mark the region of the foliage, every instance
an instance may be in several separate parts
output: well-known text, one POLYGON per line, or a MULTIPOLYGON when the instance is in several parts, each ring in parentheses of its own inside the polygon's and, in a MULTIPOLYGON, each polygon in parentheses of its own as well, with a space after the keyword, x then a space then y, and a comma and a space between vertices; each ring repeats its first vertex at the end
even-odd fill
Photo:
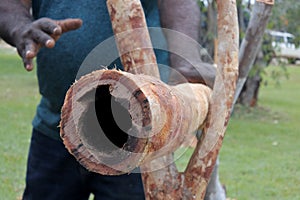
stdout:
MULTIPOLYGON (((276 63, 279 67, 271 73, 270 72, 270 77, 274 79, 278 86, 283 78, 288 78, 289 75, 286 69, 287 62, 294 61, 294 59, 289 60, 275 57, 275 51, 272 45, 272 39, 269 34, 265 34, 263 38, 261 46, 259 52, 258 52, 253 66, 250 72, 246 83, 239 98, 239 102, 246 105, 254 106, 257 104, 252 104, 252 102, 256 102, 258 98, 257 96, 259 89, 261 80, 265 85, 269 82, 262 79, 262 75, 265 73, 265 69, 271 64, 271 61, 275 61, 276 63)), ((297 20, 297 16, 288 16, 287 12, 291 4, 281 1, 276 1, 274 6, 272 8, 272 14, 266 29, 268 29, 283 31, 278 27, 282 27, 282 21, 278 20, 275 16, 279 16, 277 17, 287 19, 291 22, 297 20)), ((247 14, 251 12, 252 7, 249 0, 241 2, 243 3, 238 4, 239 17, 240 25, 240 36, 243 37, 246 30, 247 24, 249 20, 249 15, 247 14)), ((295 31, 298 27, 294 26, 293 30, 295 31)), ((295 32, 289 31, 295 34, 295 32)), ((294 23, 288 23, 291 24, 296 24, 294 23)), ((294 7, 297 8, 297 6, 294 7)))
MULTIPOLYGON (((249 77, 251 77, 257 74, 261 77, 262 77, 267 74, 266 72, 266 68, 270 66, 270 65, 274 59, 275 54, 274 49, 271 44, 272 40, 271 36, 267 34, 263 35, 263 39, 261 47, 261 52, 262 56, 258 55, 252 68, 248 76, 249 77)), ((280 80, 281 82, 283 78, 289 79, 289 74, 287 68, 287 62, 283 59, 278 59, 276 60, 277 64, 277 68, 271 68, 270 73, 267 73, 270 77, 276 84, 278 87, 280 84, 280 80)), ((270 79, 262 79, 264 84, 268 84, 269 80, 270 79)))
POLYGON ((207 50, 208 55, 202 55, 203 58, 202 58, 204 62, 211 62, 213 57, 214 57, 214 40, 216 39, 217 31, 217 19, 216 2, 211 0, 198 0, 198 4, 200 8, 201 12, 201 21, 200 32, 200 36, 199 40, 201 45, 207 50))
POLYGON ((287 1, 281 0, 276 0, 273 9, 272 14, 268 27, 270 29, 291 33, 295 35, 295 42, 299 47, 300 43, 300 28, 299 24, 300 6, 300 1, 298 0, 291 0, 287 1))

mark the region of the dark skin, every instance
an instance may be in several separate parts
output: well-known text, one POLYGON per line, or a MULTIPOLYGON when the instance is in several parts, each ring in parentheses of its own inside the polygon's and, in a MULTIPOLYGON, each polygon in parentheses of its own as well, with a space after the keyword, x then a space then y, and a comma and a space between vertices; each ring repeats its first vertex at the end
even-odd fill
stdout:
POLYGON ((34 21, 29 11, 31 7, 31 1, 25 0, 21 1, 15 0, 1 0, 0 3, 1 4, 0 9, 1 16, 0 19, 0 35, 5 41, 11 45, 16 47, 19 54, 22 58, 24 66, 27 71, 31 71, 33 68, 33 64, 32 60, 37 54, 40 48, 44 47, 49 48, 53 48, 55 45, 55 43, 63 33, 74 30, 80 28, 82 24, 82 20, 78 19, 74 19, 54 20, 47 18, 42 18, 34 21))
MULTIPOLYGON (((33 59, 37 54, 40 48, 44 47, 49 48, 53 48, 56 42, 63 33, 81 28, 82 23, 82 19, 74 19, 54 20, 47 18, 43 18, 36 20, 33 19, 29 11, 31 7, 31 0, 0 0, 0 37, 13 46, 15 46, 23 61, 25 69, 30 72, 33 68, 33 59)), ((185 34, 193 39, 197 41, 199 35, 200 11, 195 0, 158 0, 161 18, 162 27, 178 31, 185 34)), ((194 83, 203 83, 211 87, 213 86, 215 74, 215 68, 208 64, 202 62, 198 50, 195 46, 188 44, 189 48, 185 50, 193 59, 193 63, 198 63, 193 65, 175 54, 170 54, 170 63, 174 71, 171 72, 170 81, 171 84, 176 84, 187 81, 194 83), (186 80, 180 79, 176 76, 176 72, 184 76, 186 80)), ((183 44, 177 44, 177 41, 173 39, 166 34, 168 44, 170 49, 181 47, 183 44)))
POLYGON ((189 61, 192 61, 192 64, 179 56, 175 54, 170 53, 170 65, 176 71, 172 71, 169 80, 170 84, 177 84, 186 81, 193 83, 202 83, 207 85, 212 88, 213 86, 216 72, 216 68, 210 64, 203 62, 200 57, 199 48, 199 44, 197 43, 200 33, 200 15, 201 17, 200 9, 198 5, 196 0, 158 0, 159 7, 161 19, 161 27, 177 31, 184 34, 196 42, 184 41, 181 39, 170 37, 169 38, 167 33, 166 36, 169 48, 172 53, 172 49, 181 49, 186 52, 186 55, 189 55, 189 61), (178 72, 186 78, 185 80, 177 76, 178 72))

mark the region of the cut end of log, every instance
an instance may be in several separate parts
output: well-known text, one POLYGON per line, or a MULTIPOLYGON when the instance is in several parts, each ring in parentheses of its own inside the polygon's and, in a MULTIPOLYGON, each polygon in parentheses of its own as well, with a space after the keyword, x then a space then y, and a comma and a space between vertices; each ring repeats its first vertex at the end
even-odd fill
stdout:
POLYGON ((103 174, 111 174, 115 175, 129 172, 136 168, 143 158, 149 131, 151 131, 150 120, 151 111, 147 105, 148 103, 147 99, 141 90, 131 81, 126 79, 120 72, 113 70, 104 70, 95 72, 84 77, 75 83, 68 92, 66 98, 62 111, 61 130, 61 136, 67 148, 76 157, 79 162, 89 170, 103 174), (128 84, 125 86, 121 83, 124 81, 128 84))

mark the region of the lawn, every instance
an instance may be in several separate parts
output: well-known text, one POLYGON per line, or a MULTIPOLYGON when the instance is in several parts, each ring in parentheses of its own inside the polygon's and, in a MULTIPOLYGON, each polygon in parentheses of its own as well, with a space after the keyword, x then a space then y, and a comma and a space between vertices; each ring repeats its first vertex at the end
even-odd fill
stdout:
MULTIPOLYGON (((242 109, 237 109, 234 114, 227 132, 221 153, 221 167, 220 171, 221 181, 226 185, 229 196, 234 198, 243 200, 262 199, 272 199, 289 200, 300 199, 300 137, 299 133, 300 105, 300 66, 296 67, 288 67, 289 79, 282 79, 279 86, 274 81, 269 80, 267 86, 262 86, 259 96, 259 103, 258 108, 252 110, 242 109)), ((267 71, 269 73, 274 70, 279 70, 278 67, 270 67, 267 71)), ((267 75, 264 79, 269 79, 267 75)))
MULTIPOLYGON (((259 107, 254 109, 237 108, 230 122, 220 155, 220 172, 221 182, 226 185, 228 195, 231 199, 246 200, 271 200, 276 199, 287 200, 300 199, 300 140, 298 124, 300 117, 300 67, 287 67, 291 78, 281 80, 280 87, 270 80, 268 86, 262 86, 259 97, 259 107)), ((25 169, 31 130, 31 123, 39 97, 35 72, 26 72, 23 68, 21 61, 15 54, 0 52, 0 122, 1 126, 0 133, 0 150, 3 154, 0 158, 1 167, 0 172, 0 199, 14 200, 20 197, 24 187, 25 169)), ((267 72, 277 68, 270 67, 267 72)))
POLYGON ((35 105, 37 104, 39 97, 37 86, 37 81, 35 76, 35 72, 28 73, 24 69, 20 59, 13 53, 8 53, 0 52, 0 122, 1 126, 0 133, 0 150, 2 153, 0 159, 1 166, 0 171, 0 179, 1 183, 0 192, 0 199, 13 200, 21 196, 24 186, 24 182, 26 162, 31 131, 31 121, 35 112, 35 105))

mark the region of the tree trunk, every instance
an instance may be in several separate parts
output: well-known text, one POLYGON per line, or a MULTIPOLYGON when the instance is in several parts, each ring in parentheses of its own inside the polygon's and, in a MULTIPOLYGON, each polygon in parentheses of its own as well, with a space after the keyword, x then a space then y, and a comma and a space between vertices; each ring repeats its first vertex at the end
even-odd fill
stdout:
MULTIPOLYGON (((234 99, 234 104, 238 98, 247 79, 248 74, 253 66, 256 56, 261 46, 262 39, 269 19, 271 15, 272 5, 268 3, 272 0, 266 0, 268 4, 261 2, 256 1, 253 8, 249 24, 247 28, 246 34, 244 38, 240 47, 239 60, 239 78, 237 83, 237 87, 234 99)), ((262 1, 264 0, 259 0, 262 1)))
POLYGON ((229 121, 235 88, 235 84, 238 76, 238 44, 239 40, 236 1, 217 0, 218 16, 218 53, 217 74, 212 95, 211 106, 206 125, 199 141, 185 172, 185 184, 195 197, 195 199, 204 199, 206 188, 216 162, 219 151, 221 147, 225 132, 229 121))
POLYGON ((260 73, 261 73, 262 67, 266 65, 265 61, 263 59, 263 53, 261 50, 256 57, 254 65, 256 67, 253 67, 251 71, 251 75, 248 76, 246 81, 244 85, 240 95, 237 101, 237 103, 249 107, 254 107, 257 105, 259 89, 260 88, 260 84, 262 80, 260 73))
POLYGON ((260 84, 262 80, 260 74, 260 70, 258 70, 256 74, 253 76, 248 77, 246 82, 242 90, 238 100, 237 103, 241 104, 248 107, 255 107, 257 104, 258 99, 258 95, 260 84))

